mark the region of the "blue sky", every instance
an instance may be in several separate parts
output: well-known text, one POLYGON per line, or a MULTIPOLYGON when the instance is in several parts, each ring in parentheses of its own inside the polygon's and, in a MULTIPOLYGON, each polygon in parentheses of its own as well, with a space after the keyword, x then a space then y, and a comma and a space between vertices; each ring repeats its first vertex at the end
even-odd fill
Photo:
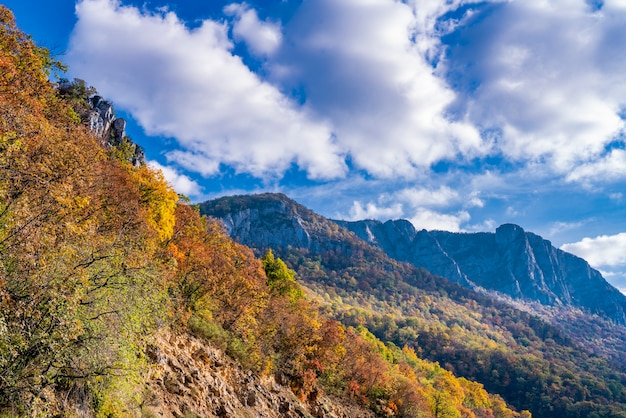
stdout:
POLYGON ((152 165, 160 168, 178 191, 198 201, 235 193, 281 191, 327 217, 347 219, 410 219, 417 228, 492 232, 500 223, 513 222, 552 241, 554 245, 584 257, 618 288, 626 290, 626 160, 624 120, 626 116, 626 1, 540 0, 511 1, 431 0, 200 1, 60 0, 53 5, 44 0, 11 0, 2 2, 14 11, 19 26, 71 67, 67 76, 84 79, 114 104, 119 114, 128 120, 127 134, 143 146, 152 165))

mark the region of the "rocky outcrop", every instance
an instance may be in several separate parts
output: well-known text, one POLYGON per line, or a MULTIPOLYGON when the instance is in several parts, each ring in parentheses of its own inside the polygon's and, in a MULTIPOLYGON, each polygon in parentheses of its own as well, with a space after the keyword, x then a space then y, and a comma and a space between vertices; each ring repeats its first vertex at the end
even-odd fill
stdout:
POLYGON ((287 242, 295 246, 303 248, 308 248, 311 243, 310 235, 305 228, 301 217, 296 213, 290 213, 282 202, 278 201, 274 203, 266 206, 255 208, 248 208, 236 213, 227 214, 221 219, 227 231, 231 237, 240 238, 251 236, 253 232, 255 239, 258 243, 263 243, 268 247, 278 247, 287 242))
POLYGON ((116 118, 112 104, 101 97, 101 96, 96 95, 89 98, 89 103, 92 109, 88 121, 89 127, 94 134, 100 138, 104 138, 109 135, 120 143, 125 134, 125 127, 126 123, 124 119, 116 118))
POLYGON ((441 231, 417 231, 404 220, 383 222, 371 221, 338 222, 361 238, 382 249, 393 258, 408 262, 471 288, 481 288, 502 293, 517 299, 535 301, 548 306, 572 306, 610 319, 620 324, 626 324, 626 297, 608 283, 597 270, 590 267, 586 261, 556 248, 548 241, 513 224, 502 225, 493 233, 456 233, 441 231))
POLYGON ((278 384, 272 377, 261 378, 243 369, 220 350, 188 334, 175 334, 170 331, 163 331, 153 344, 149 346, 146 354, 152 366, 141 412, 142 416, 172 417, 177 418, 198 416, 211 417, 247 418, 256 417, 277 418, 281 417, 292 418, 345 418, 353 417, 369 418, 375 416, 372 412, 357 406, 324 396, 305 402, 300 401, 289 388, 278 384))
POLYGON ((130 162, 136 167, 146 164, 144 150, 137 144, 129 140, 125 133, 126 125, 126 121, 122 118, 116 118, 113 106, 109 101, 105 100, 100 96, 95 95, 89 98, 89 104, 91 108, 87 123, 91 131, 99 138, 103 139, 108 147, 118 147, 127 141, 133 149, 132 154, 129 158, 130 162))
POLYGON ((344 236, 349 232, 303 206, 293 201, 283 194, 264 194, 218 199, 200 204, 201 213, 221 220, 230 236, 237 241, 253 248, 258 253, 270 248, 298 248, 313 251, 323 251, 332 250, 340 253, 348 251, 350 247, 345 240, 338 238, 329 241, 328 228, 342 229, 344 236))

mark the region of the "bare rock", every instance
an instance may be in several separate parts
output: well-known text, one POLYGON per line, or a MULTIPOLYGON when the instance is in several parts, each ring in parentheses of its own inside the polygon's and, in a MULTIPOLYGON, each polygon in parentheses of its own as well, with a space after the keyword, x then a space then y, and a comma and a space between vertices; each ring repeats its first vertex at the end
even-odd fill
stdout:
POLYGON ((189 335, 177 335, 165 330, 149 350, 148 358, 164 358, 156 362, 152 361, 153 367, 160 371, 154 375, 150 388, 150 401, 145 400, 144 405, 152 415, 170 418, 182 416, 223 417, 241 418, 248 417, 267 418, 326 417, 330 418, 367 417, 374 417, 373 413, 355 405, 331 407, 334 401, 319 395, 315 402, 302 403, 287 386, 281 386, 271 377, 259 378, 249 371, 243 369, 221 351, 189 335), (343 414, 323 414, 329 411, 345 411, 343 414))

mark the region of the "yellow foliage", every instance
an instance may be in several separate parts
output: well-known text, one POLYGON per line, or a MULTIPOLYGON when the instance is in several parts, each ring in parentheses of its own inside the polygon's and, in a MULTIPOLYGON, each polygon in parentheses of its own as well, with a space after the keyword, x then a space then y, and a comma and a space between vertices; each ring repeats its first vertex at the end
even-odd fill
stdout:
POLYGON ((128 164, 125 165, 132 180, 136 185, 139 191, 142 207, 145 211, 145 216, 149 224, 158 234, 160 240, 165 241, 172 237, 174 227, 176 220, 174 215, 178 198, 177 194, 164 178, 162 172, 154 170, 146 166, 134 167, 128 164))

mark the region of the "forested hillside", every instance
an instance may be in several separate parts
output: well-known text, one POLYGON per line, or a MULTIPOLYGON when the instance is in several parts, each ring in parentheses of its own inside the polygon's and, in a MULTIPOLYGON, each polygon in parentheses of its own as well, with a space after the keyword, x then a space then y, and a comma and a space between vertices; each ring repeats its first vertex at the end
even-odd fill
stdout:
POLYGON ((269 251, 259 260, 250 249, 232 241, 217 221, 204 218, 166 183, 161 174, 138 162, 131 140, 111 141, 90 131, 86 118, 90 111, 88 98, 96 91, 79 81, 50 83, 51 74, 64 68, 16 27, 11 12, 0 5, 0 415, 7 416, 247 416, 299 416, 508 417, 529 416, 509 409, 500 396, 488 394, 480 384, 459 377, 435 363, 421 358, 412 347, 382 342, 365 327, 347 318, 346 324, 328 318, 306 294, 292 271, 269 251))
POLYGON ((364 240, 382 249, 392 258, 405 261, 473 289, 479 288, 497 292, 518 300, 533 301, 545 306, 571 307, 583 310, 622 325, 626 325, 626 297, 603 278, 600 272, 590 267, 586 261, 556 248, 548 241, 513 224, 506 224, 496 228, 495 233, 457 233, 442 231, 418 231, 407 221, 401 220, 382 222, 369 220, 352 222, 337 222, 364 240))
MULTIPOLYGON (((484 384, 487 390, 499 394, 519 409, 528 409, 537 417, 626 417, 626 375, 623 371, 623 364, 598 355, 540 317, 515 308, 509 304, 475 292, 411 265, 391 259, 379 249, 370 245, 336 223, 317 214, 281 194, 262 194, 226 197, 201 204, 201 212, 222 220, 232 237, 262 253, 270 246, 297 272, 300 278, 328 315, 347 325, 365 326, 380 340, 411 348, 420 356, 440 364, 457 375, 484 384)), ((578 321, 578 329, 571 328, 572 332, 587 333, 586 338, 600 340, 603 332, 597 323, 578 321)), ((616 340, 624 333, 612 336, 616 340)))

